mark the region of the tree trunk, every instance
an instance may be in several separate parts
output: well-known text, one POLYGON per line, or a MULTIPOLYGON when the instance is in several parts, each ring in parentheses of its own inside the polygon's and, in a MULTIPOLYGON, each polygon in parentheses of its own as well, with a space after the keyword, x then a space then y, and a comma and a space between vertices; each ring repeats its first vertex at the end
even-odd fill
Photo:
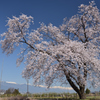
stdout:
POLYGON ((79 93, 81 94, 78 94, 80 99, 85 99, 85 94, 83 93, 79 93))
POLYGON ((66 78, 69 83, 74 90, 78 93, 80 99, 85 99, 85 96, 84 92, 85 88, 85 85, 81 86, 79 84, 79 89, 77 86, 71 79, 70 76, 69 72, 68 74, 66 70, 64 70, 64 74, 66 75, 66 78))
POLYGON ((78 93, 80 99, 85 99, 84 88, 85 87, 81 87, 81 89, 78 93))
POLYGON ((79 89, 70 78, 69 76, 66 76, 67 80, 71 86, 78 94, 80 99, 85 99, 85 93, 84 95, 85 86, 79 86, 79 89))

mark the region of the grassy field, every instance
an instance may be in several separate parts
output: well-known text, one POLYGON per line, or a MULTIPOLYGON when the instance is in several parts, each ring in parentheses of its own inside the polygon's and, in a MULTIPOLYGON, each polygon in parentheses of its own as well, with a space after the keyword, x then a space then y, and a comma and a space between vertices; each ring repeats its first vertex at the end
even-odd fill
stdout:
MULTIPOLYGON (((59 97, 57 98, 57 97, 51 97, 51 98, 50 97, 49 98, 48 97, 45 97, 45 98, 44 97, 36 97, 34 98, 34 97, 30 97, 30 100, 33 100, 36 99, 36 100, 80 100, 79 98, 62 98, 62 97, 59 97)), ((86 99, 83 99, 83 100, 100 100, 100 96, 89 96, 89 97, 86 97, 86 99)), ((81 100, 82 100, 82 99, 81 100)))
MULTIPOLYGON (((63 95, 60 95, 60 96, 53 93, 51 94, 50 92, 49 96, 45 94, 40 94, 42 95, 38 94, 29 94, 28 96, 29 100, 80 100, 78 96, 79 95, 72 94, 74 95, 70 94, 69 95, 67 94, 69 96, 63 97, 63 95)), ((0 100, 28 100, 26 99, 14 99, 17 98, 27 97, 27 95, 25 94, 23 95, 21 94, 16 96, 12 95, 2 95, 0 98, 0 100)), ((86 99, 83 100, 100 100, 100 94, 98 95, 86 95, 86 99)))
MULTIPOLYGON (((80 100, 80 99, 72 98, 37 98, 29 97, 29 100, 80 100)), ((0 100, 28 100, 26 99, 11 99, 11 97, 2 97, 4 98, 0 98, 0 100)), ((96 97, 97 98, 93 97, 90 97, 85 99, 81 99, 82 100, 100 100, 100 96, 96 97)))

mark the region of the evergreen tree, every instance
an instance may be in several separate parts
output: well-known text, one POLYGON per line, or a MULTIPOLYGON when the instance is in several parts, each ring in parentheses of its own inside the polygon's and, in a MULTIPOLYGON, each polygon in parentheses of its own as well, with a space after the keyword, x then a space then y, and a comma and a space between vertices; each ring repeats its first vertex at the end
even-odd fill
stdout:
POLYGON ((86 94, 89 94, 90 92, 91 91, 87 88, 86 90, 86 94))

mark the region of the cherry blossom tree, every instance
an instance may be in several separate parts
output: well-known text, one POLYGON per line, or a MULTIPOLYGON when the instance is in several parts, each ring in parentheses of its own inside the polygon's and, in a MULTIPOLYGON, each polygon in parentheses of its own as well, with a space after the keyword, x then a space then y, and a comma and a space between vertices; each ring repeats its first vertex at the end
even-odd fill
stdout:
POLYGON ((69 83, 72 88, 77 92, 81 100, 82 99, 84 98, 85 86, 86 86, 88 82, 92 84, 90 85, 96 86, 100 85, 100 59, 99 55, 100 51, 100 44, 99 46, 100 40, 100 14, 99 9, 95 6, 95 2, 91 1, 88 5, 81 4, 79 7, 79 14, 72 16, 68 21, 65 17, 63 24, 58 27, 54 26, 50 23, 47 27, 44 23, 41 23, 40 27, 35 30, 29 31, 30 23, 34 21, 32 16, 27 17, 29 16, 23 14, 18 17, 13 16, 13 18, 8 20, 7 27, 8 25, 8 31, 2 34, 2 38, 1 42, 2 46, 2 49, 7 55, 13 53, 15 49, 19 46, 21 51, 20 56, 17 60, 17 66, 20 66, 21 62, 25 59, 25 63, 26 65, 25 69, 22 73, 24 78, 27 78, 32 77, 35 85, 45 84, 48 88, 52 85, 52 83, 58 82, 62 84, 66 84, 69 83))

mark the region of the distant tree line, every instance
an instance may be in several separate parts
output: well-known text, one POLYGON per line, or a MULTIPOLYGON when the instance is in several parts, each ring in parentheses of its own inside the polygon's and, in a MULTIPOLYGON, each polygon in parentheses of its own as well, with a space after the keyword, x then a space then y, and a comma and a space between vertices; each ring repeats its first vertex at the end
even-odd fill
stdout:
POLYGON ((10 88, 6 90, 5 93, 6 94, 12 94, 16 95, 20 94, 19 89, 10 88))

